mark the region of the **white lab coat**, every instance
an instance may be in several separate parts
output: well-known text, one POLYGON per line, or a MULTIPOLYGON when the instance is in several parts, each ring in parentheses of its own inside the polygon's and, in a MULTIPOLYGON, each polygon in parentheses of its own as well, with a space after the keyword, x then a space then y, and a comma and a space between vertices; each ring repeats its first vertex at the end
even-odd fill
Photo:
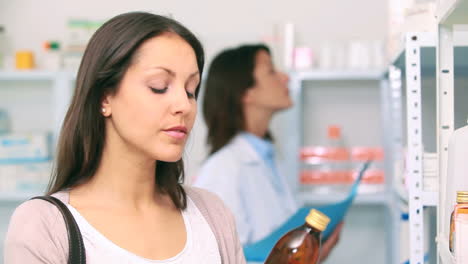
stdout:
POLYGON ((217 194, 223 200, 233 213, 236 219, 239 237, 242 244, 249 244, 257 241, 268 235, 296 212, 297 207, 292 194, 284 178, 284 176, 280 177, 284 188, 281 193, 277 192, 272 184, 274 179, 272 170, 250 144, 247 140, 238 134, 231 142, 208 158, 201 168, 195 181, 194 185, 206 189, 217 194))

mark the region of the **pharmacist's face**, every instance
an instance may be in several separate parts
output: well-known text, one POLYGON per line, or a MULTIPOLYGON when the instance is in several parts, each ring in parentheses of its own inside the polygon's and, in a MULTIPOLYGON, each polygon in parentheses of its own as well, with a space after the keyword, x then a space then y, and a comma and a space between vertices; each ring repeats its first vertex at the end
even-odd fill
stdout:
POLYGON ((274 112, 288 108, 292 105, 292 101, 289 95, 288 83, 289 77, 284 73, 276 70, 272 62, 271 55, 267 52, 262 50, 257 53, 255 63, 254 72, 253 72, 255 84, 252 88, 248 89, 244 98, 244 103, 256 108, 274 112))
POLYGON ((138 50, 132 63, 125 74, 115 94, 106 97, 103 103, 106 119, 106 143, 115 143, 125 151, 125 155, 134 153, 149 160, 160 160, 170 162, 178 161, 181 157, 185 143, 193 125, 197 109, 194 95, 200 80, 200 76, 194 51, 188 43, 177 35, 169 33, 147 40, 138 50))

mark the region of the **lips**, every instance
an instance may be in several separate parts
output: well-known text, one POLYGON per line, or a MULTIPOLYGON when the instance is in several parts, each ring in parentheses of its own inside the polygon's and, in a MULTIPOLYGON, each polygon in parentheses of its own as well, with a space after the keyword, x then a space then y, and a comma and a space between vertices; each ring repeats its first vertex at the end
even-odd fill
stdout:
POLYGON ((176 139, 184 139, 187 135, 187 128, 184 126, 177 126, 164 130, 163 131, 169 136, 176 139))

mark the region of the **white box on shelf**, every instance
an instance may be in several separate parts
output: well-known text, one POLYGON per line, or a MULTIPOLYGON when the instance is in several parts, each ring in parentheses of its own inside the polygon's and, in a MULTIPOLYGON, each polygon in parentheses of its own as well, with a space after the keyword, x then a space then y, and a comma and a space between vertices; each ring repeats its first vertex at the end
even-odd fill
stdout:
POLYGON ((426 191, 430 192, 434 192, 438 191, 438 179, 437 175, 433 176, 424 176, 423 181, 423 190, 426 191))
POLYGON ((0 192, 7 193, 16 193, 14 192, 30 193, 41 192, 45 190, 49 180, 51 173, 51 162, 41 162, 37 163, 30 163, 18 164, 0 165, 0 192))
POLYGON ((438 160, 437 153, 431 153, 425 152, 423 155, 423 190, 431 192, 438 191, 439 180, 438 175, 438 160))
POLYGON ((312 67, 313 63, 313 56, 312 49, 309 47, 296 47, 294 50, 294 68, 298 70, 302 70, 309 69, 312 67))
POLYGON ((12 134, 0 135, 0 164, 10 164, 31 161, 37 162, 38 161, 48 161, 51 157, 50 147, 51 137, 50 133, 10 133, 12 134))
POLYGON ((432 172, 437 173, 438 171, 438 160, 437 153, 431 153, 425 152, 423 155, 423 165, 424 171, 429 173, 432 172))
POLYGON ((437 32, 437 21, 435 16, 436 8, 436 3, 432 1, 417 2, 401 0, 391 0, 389 3, 389 25, 387 41, 387 56, 391 61, 394 55, 401 51, 402 47, 401 43, 404 43, 404 37, 407 32, 437 32))

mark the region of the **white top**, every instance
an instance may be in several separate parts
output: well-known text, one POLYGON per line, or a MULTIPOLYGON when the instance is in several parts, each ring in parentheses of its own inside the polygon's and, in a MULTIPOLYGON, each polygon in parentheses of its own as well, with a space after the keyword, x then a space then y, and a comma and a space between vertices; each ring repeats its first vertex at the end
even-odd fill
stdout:
POLYGON ((218 195, 233 213, 236 219, 236 223, 240 241, 244 245, 256 242, 270 234, 296 212, 298 208, 291 191, 279 167, 277 176, 273 170, 243 135, 239 134, 228 144, 208 158, 201 168, 194 183, 196 187, 204 188, 218 195), (277 185, 283 188, 278 191, 277 185))
POLYGON ((123 264, 152 264, 156 263, 163 264, 188 264, 192 263, 221 264, 221 260, 216 239, 210 227, 199 210, 191 199, 187 196, 187 208, 182 213, 186 229, 187 237, 186 243, 184 249, 175 256, 165 260, 152 260, 141 257, 118 246, 108 239, 92 226, 75 208, 68 204, 67 205, 75 219, 81 231, 86 251, 86 262, 89 264, 100 264, 104 263, 123 264))

